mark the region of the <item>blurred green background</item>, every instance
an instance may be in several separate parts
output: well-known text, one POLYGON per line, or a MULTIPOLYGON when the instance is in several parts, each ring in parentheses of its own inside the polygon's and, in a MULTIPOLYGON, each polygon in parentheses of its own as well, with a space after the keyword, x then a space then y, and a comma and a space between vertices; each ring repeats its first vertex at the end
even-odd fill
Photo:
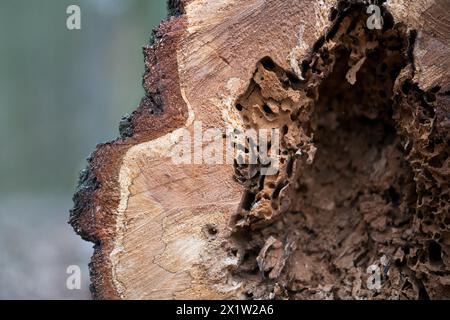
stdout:
POLYGON ((89 299, 87 266, 92 250, 92 245, 81 240, 67 223, 71 202, 79 171, 86 166, 86 159, 98 143, 118 138, 118 124, 121 117, 135 109, 144 93, 140 83, 144 69, 142 46, 149 42, 152 29, 167 16, 166 0, 83 0, 77 1, 55 0, 1 0, 0 5, 0 269, 0 299, 89 299), (70 265, 79 265, 82 269, 82 290, 66 290, 66 268, 70 265), (66 29, 67 7, 73 4, 81 7, 82 30, 71 30, 66 29))

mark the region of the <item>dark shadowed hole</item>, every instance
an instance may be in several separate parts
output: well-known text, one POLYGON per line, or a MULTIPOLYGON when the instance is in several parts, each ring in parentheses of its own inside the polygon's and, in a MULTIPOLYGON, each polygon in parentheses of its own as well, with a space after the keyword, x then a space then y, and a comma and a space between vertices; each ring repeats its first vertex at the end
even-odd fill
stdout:
POLYGON ((437 264, 443 263, 442 262, 441 247, 437 242, 433 241, 432 240, 429 244, 428 250, 429 252, 429 258, 432 263, 437 264))
POLYGON ((264 112, 271 115, 274 114, 271 108, 270 108, 266 103, 263 107, 264 112))
POLYGON ((216 226, 212 224, 208 224, 207 226, 206 224, 206 230, 209 236, 216 236, 218 232, 217 228, 216 226))
POLYGON ((266 57, 262 59, 261 62, 264 68, 271 71, 272 70, 274 70, 276 66, 272 59, 268 57, 266 57))

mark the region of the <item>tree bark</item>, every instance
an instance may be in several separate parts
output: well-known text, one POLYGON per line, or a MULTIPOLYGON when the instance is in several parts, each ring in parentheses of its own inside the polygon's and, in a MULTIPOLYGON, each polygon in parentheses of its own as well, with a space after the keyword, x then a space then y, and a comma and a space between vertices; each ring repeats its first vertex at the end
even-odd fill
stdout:
POLYGON ((70 221, 77 233, 95 244, 95 252, 90 265, 93 297, 99 299, 326 299, 430 299, 450 298, 449 130, 450 126, 449 81, 450 52, 449 48, 450 6, 448 1, 389 1, 380 5, 383 21, 382 30, 368 28, 368 3, 362 1, 310 0, 216 0, 169 1, 171 17, 156 29, 152 43, 144 47, 146 70, 143 83, 146 94, 136 111, 120 124, 121 138, 98 146, 81 177, 70 221), (281 136, 278 173, 262 176, 263 165, 218 164, 174 164, 171 157, 185 129, 194 137, 195 122, 207 129, 280 129, 281 136), (380 277, 378 289, 369 268, 380 277))

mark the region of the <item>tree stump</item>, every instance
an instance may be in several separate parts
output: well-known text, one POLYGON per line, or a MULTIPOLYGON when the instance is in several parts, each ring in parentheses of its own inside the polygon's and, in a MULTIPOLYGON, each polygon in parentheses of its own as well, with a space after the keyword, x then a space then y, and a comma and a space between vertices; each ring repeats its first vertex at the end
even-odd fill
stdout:
MULTIPOLYGON (((136 111, 120 125, 121 138, 98 146, 81 177, 70 221, 77 233, 95 244, 95 252, 90 265, 93 297, 99 299, 429 299, 450 298, 449 141, 450 137, 449 68, 450 2, 435 0, 406 1, 262 0, 183 0, 169 2, 171 16, 155 30, 152 43, 144 47, 145 69, 143 84, 146 94, 136 111), (280 130, 280 150, 269 150, 280 164, 275 174, 263 175, 264 163, 244 164, 236 161, 210 164, 204 153, 190 155, 191 163, 174 163, 172 156, 186 132, 194 138, 199 124, 203 130, 280 130)), ((192 140, 192 146, 207 147, 211 142, 201 138, 192 140)), ((225 133, 220 142, 230 146, 225 133)))

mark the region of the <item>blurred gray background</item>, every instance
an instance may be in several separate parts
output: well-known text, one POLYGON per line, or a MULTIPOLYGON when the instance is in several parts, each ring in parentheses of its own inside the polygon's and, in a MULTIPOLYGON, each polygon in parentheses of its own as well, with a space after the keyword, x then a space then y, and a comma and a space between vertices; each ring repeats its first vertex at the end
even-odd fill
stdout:
POLYGON ((83 0, 77 1, 55 0, 0 0, 0 9, 0 299, 90 299, 88 265, 93 245, 80 239, 67 223, 79 171, 86 166, 86 159, 98 143, 118 138, 118 124, 122 116, 133 111, 144 94, 141 85, 141 77, 144 71, 142 48, 149 41, 152 29, 167 16, 165 0, 83 0), (66 270, 69 265, 80 265, 82 272, 82 290, 67 290, 66 285, 66 270), (72 4, 80 5, 82 29, 70 31, 66 29, 66 8, 72 4))

